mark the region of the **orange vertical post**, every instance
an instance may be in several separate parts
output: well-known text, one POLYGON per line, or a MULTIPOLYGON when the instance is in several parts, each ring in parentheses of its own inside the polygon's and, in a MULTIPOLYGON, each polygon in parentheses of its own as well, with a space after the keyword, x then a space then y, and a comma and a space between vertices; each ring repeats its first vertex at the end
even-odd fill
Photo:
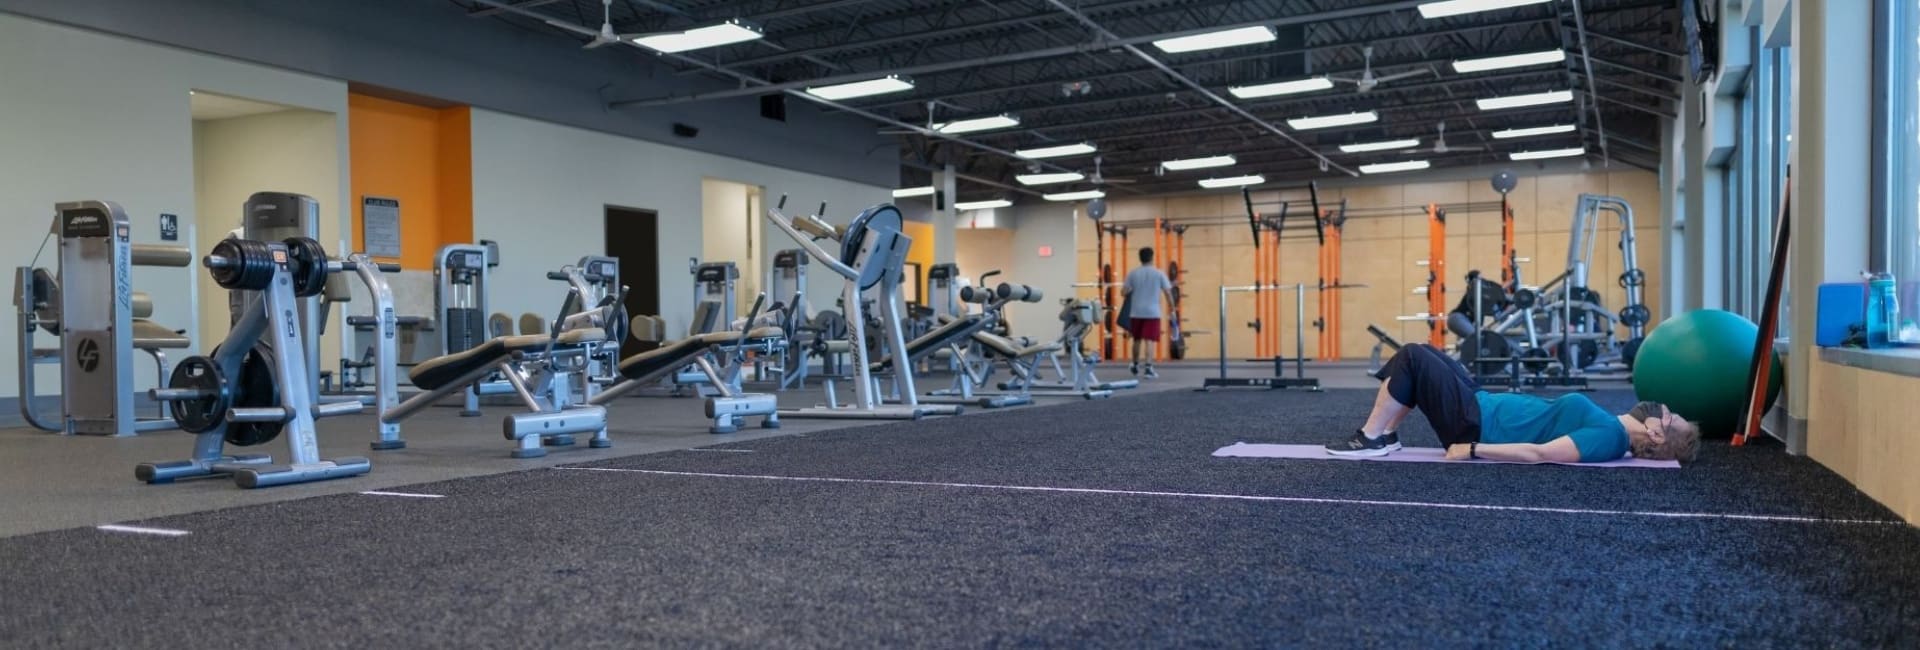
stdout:
POLYGON ((1515 226, 1515 217, 1504 193, 1502 199, 1502 238, 1501 261, 1501 284, 1505 286, 1511 284, 1516 276, 1517 266, 1514 250, 1515 226))
POLYGON ((1444 347, 1445 280, 1446 276, 1445 259, 1445 212, 1436 204, 1428 204, 1429 226, 1429 268, 1428 303, 1430 342, 1435 348, 1444 347))

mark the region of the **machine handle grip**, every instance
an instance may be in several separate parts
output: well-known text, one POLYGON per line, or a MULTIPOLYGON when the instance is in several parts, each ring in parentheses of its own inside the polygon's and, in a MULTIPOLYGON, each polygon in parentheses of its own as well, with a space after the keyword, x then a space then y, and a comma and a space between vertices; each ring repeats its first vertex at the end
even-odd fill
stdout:
POLYGON ((550 271, 546 273, 547 280, 568 281, 570 278, 566 273, 558 271, 550 271))
POLYGON ((131 244, 130 249, 130 263, 139 266, 155 266, 186 267, 192 265, 192 254, 186 247, 146 244, 131 244))
POLYGON ((1032 303, 1037 303, 1043 299, 1043 293, 1040 289, 1021 284, 1000 283, 996 289, 996 293, 1000 298, 1011 301, 1018 301, 1032 303))
POLYGON ((401 265, 397 263, 386 263, 382 262, 376 264, 377 269, 385 273, 397 273, 402 271, 403 269, 401 265))

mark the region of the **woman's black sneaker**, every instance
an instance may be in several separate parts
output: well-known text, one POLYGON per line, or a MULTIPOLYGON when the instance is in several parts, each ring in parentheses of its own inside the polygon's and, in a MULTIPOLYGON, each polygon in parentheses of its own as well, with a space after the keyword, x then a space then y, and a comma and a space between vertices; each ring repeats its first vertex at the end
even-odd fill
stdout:
POLYGON ((1395 432, 1390 432, 1376 438, 1369 438, 1362 432, 1356 431, 1352 436, 1327 444, 1326 448, 1329 454, 1340 456, 1349 456, 1370 457, 1383 456, 1403 448, 1395 432))

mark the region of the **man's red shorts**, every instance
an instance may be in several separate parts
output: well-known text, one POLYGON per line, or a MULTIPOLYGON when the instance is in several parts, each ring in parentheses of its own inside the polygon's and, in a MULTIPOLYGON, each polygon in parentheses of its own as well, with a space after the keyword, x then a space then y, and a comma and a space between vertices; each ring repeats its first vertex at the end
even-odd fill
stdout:
POLYGON ((1127 327, 1128 334, 1137 339, 1156 342, 1161 338, 1161 320, 1156 318, 1131 318, 1127 327))

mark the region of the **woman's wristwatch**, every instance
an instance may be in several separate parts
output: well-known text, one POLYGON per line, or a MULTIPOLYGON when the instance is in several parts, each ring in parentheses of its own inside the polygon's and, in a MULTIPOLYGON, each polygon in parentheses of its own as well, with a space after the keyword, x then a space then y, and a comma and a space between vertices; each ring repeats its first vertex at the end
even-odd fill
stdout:
POLYGON ((1469 459, 1480 459, 1477 453, 1477 442, 1469 442, 1469 459))

